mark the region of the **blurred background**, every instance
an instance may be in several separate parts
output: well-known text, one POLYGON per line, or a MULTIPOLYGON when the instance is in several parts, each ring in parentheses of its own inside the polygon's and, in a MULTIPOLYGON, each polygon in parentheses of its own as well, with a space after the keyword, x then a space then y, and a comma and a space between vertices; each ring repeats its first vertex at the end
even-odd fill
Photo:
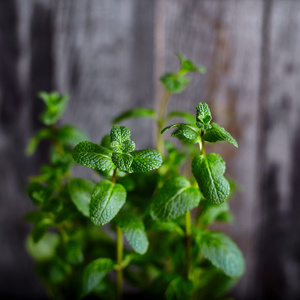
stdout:
MULTIPOLYGON (((24 250, 24 240, 30 229, 21 217, 33 208, 24 191, 28 176, 37 174, 40 164, 46 160, 48 144, 42 144, 34 157, 26 158, 25 149, 28 138, 42 126, 37 117, 44 105, 36 96, 39 90, 56 91, 70 95, 70 101, 62 122, 73 124, 87 131, 92 141, 96 142, 109 131, 112 118, 122 111, 134 107, 157 107, 161 97, 162 88, 158 79, 165 71, 175 71, 179 65, 174 52, 180 51, 195 62, 208 68, 205 75, 193 74, 191 83, 184 93, 171 97, 169 109, 193 111, 199 101, 209 102, 215 121, 230 131, 239 143, 239 150, 225 144, 217 150, 227 162, 227 173, 238 181, 241 188, 230 205, 235 215, 235 223, 223 228, 240 246, 246 258, 247 271, 232 293, 238 299, 300 299, 300 117, 300 1, 292 0, 155 0, 0 0, 0 226, 0 299, 40 299, 45 296, 34 270, 34 264, 24 250)), ((138 148, 153 146, 154 131, 152 121, 137 120, 124 123, 131 127, 138 148)))

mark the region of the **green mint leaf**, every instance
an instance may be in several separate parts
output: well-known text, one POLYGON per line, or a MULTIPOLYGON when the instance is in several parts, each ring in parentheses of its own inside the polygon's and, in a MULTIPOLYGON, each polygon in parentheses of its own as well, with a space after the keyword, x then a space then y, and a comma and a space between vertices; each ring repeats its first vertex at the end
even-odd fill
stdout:
POLYGON ((241 252, 235 243, 227 236, 220 232, 206 231, 201 231, 196 237, 196 242, 202 255, 206 258, 211 261, 212 264, 223 271, 227 275, 234 278, 240 277, 244 271, 244 261, 243 256, 241 252))
POLYGON ((127 240, 130 245, 134 250, 136 252, 140 254, 144 254, 147 251, 149 244, 146 233, 144 225, 140 217, 130 212, 126 212, 126 213, 119 214, 114 220, 118 226, 122 229, 125 236, 127 240))
POLYGON ((76 207, 78 211, 82 213, 84 216, 89 217, 89 207, 91 200, 92 193, 95 186, 95 184, 88 180, 83 179, 79 178, 71 178, 68 183, 68 190, 72 201, 76 207))
POLYGON ((124 141, 122 145, 121 150, 123 153, 127 153, 131 152, 135 149, 135 145, 134 141, 128 140, 126 141, 124 141))
POLYGON ((46 109, 45 110, 40 116, 41 121, 46 125, 51 125, 55 123, 60 119, 66 108, 67 100, 68 102, 68 97, 65 95, 60 95, 54 92, 48 94, 44 92, 40 92, 42 93, 39 93, 39 97, 44 101, 46 105, 46 109))
POLYGON ((162 188, 157 191, 152 200, 151 209, 150 214, 154 220, 163 221, 168 221, 176 218, 182 215, 191 210, 199 204, 200 198, 200 193, 198 188, 192 187, 189 181, 185 177, 179 176, 170 179, 166 181, 162 188))
POLYGON ((43 273, 43 278, 45 278, 51 285, 55 285, 60 284, 64 281, 65 281, 67 277, 71 270, 69 265, 66 264, 62 259, 58 258, 54 258, 54 259, 42 265, 38 265, 37 267, 42 267, 46 265, 46 268, 44 268, 43 273))
POLYGON ((205 131, 209 129, 211 129, 211 124, 204 124, 200 122, 196 122, 197 127, 202 130, 205 131))
POLYGON ((50 198, 52 194, 52 190, 43 186, 41 183, 36 182, 32 182, 27 186, 26 191, 31 200, 32 200, 33 204, 38 205, 40 205, 45 202, 50 198))
POLYGON ((215 123, 212 123, 211 125, 211 129, 208 129, 203 136, 203 139, 208 142, 215 143, 213 142, 223 141, 227 141, 232 144, 237 148, 238 148, 238 145, 235 139, 222 127, 221 127, 215 123))
POLYGON ((200 190, 205 198, 206 200, 210 201, 215 204, 220 204, 225 201, 228 197, 230 192, 230 187, 228 182, 223 175, 225 171, 225 163, 222 158, 217 153, 211 153, 207 155, 198 155, 193 159, 192 164, 192 172, 198 183, 200 190))
POLYGON ((185 89, 189 82, 190 81, 188 77, 183 76, 179 76, 176 74, 170 73, 161 77, 160 79, 165 89, 171 93, 179 93, 185 89))
POLYGON ((84 270, 82 282, 82 286, 80 298, 82 298, 89 294, 89 293, 93 291, 94 288, 102 281, 109 271, 113 269, 114 265, 114 263, 111 259, 107 258, 100 258, 95 260, 88 264, 84 270))
POLYGON ((166 299, 169 300, 175 300, 190 299, 190 297, 192 293, 194 288, 193 283, 192 281, 186 280, 179 276, 177 277, 171 281, 166 290, 165 295, 166 299))
POLYGON ((147 172, 151 170, 156 169, 160 167, 162 163, 162 158, 159 152, 155 150, 151 149, 146 149, 144 150, 140 150, 134 151, 130 153, 133 157, 133 161, 130 168, 130 169, 127 171, 131 173, 136 172, 147 172))
POLYGON ((176 54, 180 61, 181 67, 179 72, 182 73, 195 72, 197 71, 201 73, 202 74, 204 74, 206 71, 205 67, 196 65, 190 60, 187 60, 183 54, 179 52, 174 53, 176 54))
POLYGON ((181 227, 179 225, 174 222, 168 221, 170 222, 153 222, 153 224, 150 228, 156 231, 162 231, 173 232, 177 232, 180 236, 184 236, 185 234, 181 227))
POLYGON ((172 111, 168 113, 167 118, 168 120, 174 117, 178 117, 183 119, 184 120, 188 123, 195 124, 195 116, 192 114, 188 112, 180 111, 172 111))
POLYGON ((33 223, 37 223, 46 218, 46 216, 44 212, 38 211, 32 211, 28 213, 24 216, 25 221, 33 223))
POLYGON ((126 191, 124 187, 120 184, 114 184, 107 180, 103 180, 96 185, 93 191, 90 206, 90 217, 92 222, 96 225, 104 225, 111 221, 115 216, 124 204, 126 199, 126 191))
POLYGON ((72 240, 66 243, 62 243, 58 248, 57 252, 58 252, 60 257, 67 263, 73 265, 77 265, 83 262, 84 258, 83 251, 82 253, 82 248, 79 242, 72 240))
POLYGON ((57 140, 62 142, 73 147, 79 143, 87 140, 88 138, 87 134, 83 131, 73 126, 67 125, 58 130, 57 135, 57 140))
POLYGON ((111 138, 111 142, 117 141, 118 142, 121 144, 125 141, 130 140, 130 136, 131 134, 129 128, 125 126, 114 125, 111 130, 110 134, 111 138))
POLYGON ((61 210, 63 206, 62 201, 58 198, 52 198, 50 199, 44 203, 42 207, 42 211, 47 212, 57 212, 61 210))
POLYGON ((101 141, 100 146, 105 147, 103 148, 108 148, 109 150, 111 143, 111 141, 110 134, 108 134, 104 136, 101 141))
POLYGON ((210 110, 207 104, 208 103, 201 102, 197 104, 196 111, 196 119, 200 124, 197 123, 198 128, 200 125, 201 127, 201 124, 205 125, 209 124, 212 118, 210 110))
POLYGON ((48 128, 44 128, 40 130, 30 139, 26 149, 26 154, 30 156, 30 155, 34 154, 35 151, 41 140, 49 138, 52 138, 52 131, 48 128))
POLYGON ((39 222, 35 224, 32 230, 32 237, 34 242, 36 243, 40 241, 46 233, 47 230, 50 225, 50 220, 48 219, 44 219, 39 222))
POLYGON ((132 155, 131 155, 127 153, 113 153, 112 156, 112 160, 116 167, 121 170, 121 171, 126 172, 129 170, 132 163, 133 159, 132 155))
POLYGON ((52 233, 47 233, 36 243, 34 242, 32 237, 30 234, 26 240, 26 249, 28 252, 35 260, 40 261, 45 261, 50 259, 55 256, 55 251, 59 243, 59 238, 58 234, 52 233))
POLYGON ((223 202, 223 203, 219 205, 215 205, 208 201, 204 201, 206 202, 204 206, 203 211, 200 216, 199 221, 205 226, 207 226, 213 223, 218 220, 218 217, 223 213, 227 213, 229 210, 229 206, 227 202, 223 202))
POLYGON ((73 153, 73 157, 76 162, 86 167, 97 170, 108 171, 115 168, 115 166, 111 160, 111 156, 112 152, 108 149, 90 142, 85 141, 80 143, 74 148, 73 153))
POLYGON ((132 118, 150 118, 155 119, 156 117, 155 110, 146 108, 134 108, 123 113, 118 116, 113 120, 113 124, 116 124, 124 120, 132 118))
POLYGON ((165 128, 161 131, 162 134, 169 129, 176 127, 177 128, 171 135, 172 137, 176 137, 181 140, 188 143, 195 143, 197 142, 199 138, 199 134, 198 131, 192 124, 178 123, 179 124, 174 124, 169 126, 165 128))
POLYGON ((110 148, 115 152, 127 153, 133 151, 135 148, 135 144, 134 142, 130 140, 130 131, 128 127, 124 126, 114 125, 110 133, 111 141, 110 148))

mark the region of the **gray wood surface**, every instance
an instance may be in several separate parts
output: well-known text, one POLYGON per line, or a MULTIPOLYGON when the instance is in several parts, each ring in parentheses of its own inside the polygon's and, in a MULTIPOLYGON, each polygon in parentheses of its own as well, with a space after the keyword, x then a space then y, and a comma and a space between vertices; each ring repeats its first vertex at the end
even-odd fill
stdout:
MULTIPOLYGON (((206 75, 195 74, 189 87, 183 94, 172 96, 169 109, 183 109, 193 112, 198 101, 208 101, 216 120, 237 138, 239 145, 238 151, 229 145, 207 148, 221 154, 227 162, 227 173, 236 178, 242 189, 230 203, 236 219, 234 225, 221 227, 241 246, 246 258, 247 271, 233 292, 237 299, 300 299, 300 239, 298 233, 300 229, 300 186, 298 182, 300 177, 299 99, 300 73, 300 2, 293 0, 186 0, 54 0, 1 0, 0 5, 0 164, 2 171, 0 175, 0 295, 21 296, 41 298, 42 290, 34 273, 32 263, 23 249, 24 240, 29 228, 22 220, 24 213, 32 208, 30 201, 23 195, 27 176, 35 174, 46 157, 47 144, 42 144, 35 158, 27 158, 24 153, 26 141, 41 125, 36 117, 43 107, 35 94, 40 90, 57 90, 70 95, 70 103, 62 123, 73 123, 87 131, 93 141, 98 141, 109 129, 109 121, 122 110, 139 106, 157 106, 161 98, 161 88, 158 78, 162 72, 174 70, 178 65, 174 52, 179 51, 207 68, 206 75)), ((132 128, 134 139, 138 140, 137 147, 146 147, 153 144, 154 133, 151 128, 151 121, 125 123, 132 128)))

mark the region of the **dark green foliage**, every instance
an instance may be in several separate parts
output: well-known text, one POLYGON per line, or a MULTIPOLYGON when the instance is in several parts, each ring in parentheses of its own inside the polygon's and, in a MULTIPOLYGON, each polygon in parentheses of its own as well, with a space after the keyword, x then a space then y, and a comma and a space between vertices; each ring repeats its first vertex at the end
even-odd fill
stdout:
POLYGON ((201 191, 206 200, 210 201, 215 204, 220 204, 224 202, 228 197, 230 193, 230 188, 228 182, 223 175, 225 171, 225 163, 219 155, 215 153, 211 153, 207 155, 199 155, 194 158, 192 164, 192 170, 201 191))
POLYGON ((115 118, 114 124, 130 118, 151 118, 157 126, 157 132, 173 129, 171 136, 181 140, 180 144, 157 139, 157 151, 153 149, 135 150, 136 143, 131 140, 130 129, 125 126, 114 125, 109 134, 104 134, 100 144, 90 142, 84 132, 70 125, 59 127, 58 121, 65 109, 67 98, 54 93, 41 95, 46 105, 46 109, 41 118, 47 127, 40 130, 31 140, 27 149, 28 154, 34 153, 40 141, 46 139, 51 143, 48 164, 42 166, 40 175, 31 178, 27 190, 28 195, 38 210, 26 214, 25 219, 32 224, 32 231, 26 243, 27 250, 36 261, 36 269, 46 287, 51 299, 76 299, 80 298, 114 300, 122 293, 122 280, 139 292, 140 299, 195 299, 200 300, 221 299, 243 273, 244 265, 242 254, 236 245, 224 234, 206 230, 215 222, 230 222, 232 218, 227 201, 234 186, 224 178, 225 163, 219 155, 214 153, 207 154, 206 142, 228 141, 237 147, 236 141, 226 130, 215 123, 211 123, 212 117, 208 105, 203 102, 197 105, 195 116, 188 112, 172 111, 166 114, 166 107, 170 94, 182 92, 191 80, 186 76, 193 71, 203 73, 204 69, 178 53, 180 64, 179 71, 162 76, 161 81, 166 90, 162 106, 158 111, 147 108, 138 108, 127 111, 115 118), (92 177, 94 182, 81 178, 71 178, 74 161, 95 171, 92 177), (172 118, 182 118, 184 123, 177 123, 167 126, 172 118))
POLYGON ((227 141, 232 144, 237 148, 238 148, 238 145, 235 139, 222 127, 221 127, 215 123, 211 123, 211 128, 207 130, 203 136, 203 139, 208 142, 215 143, 213 142, 223 141, 227 141))
POLYGON ((121 208, 124 204, 126 199, 126 190, 122 185, 118 184, 114 184, 107 180, 103 180, 96 185, 93 191, 90 206, 90 217, 92 222, 96 225, 103 225, 111 221, 121 208))
POLYGON ((199 141, 199 137, 200 135, 197 128, 191 124, 179 123, 178 124, 174 124, 167 127, 162 130, 162 134, 169 129, 176 127, 177 129, 173 131, 171 135, 172 137, 176 137, 181 140, 185 142, 193 144, 199 141))
POLYGON ((131 246, 134 250, 135 251, 140 254, 144 254, 147 251, 149 244, 143 223, 139 216, 129 212, 125 213, 123 213, 118 215, 114 220, 122 229, 126 238, 131 246))
POLYGON ((90 142, 85 141, 80 143, 74 148, 73 155, 74 160, 78 163, 86 167, 96 170, 108 171, 116 167, 115 166, 112 161, 111 157, 112 151, 108 149, 90 142))
POLYGON ((82 286, 81 291, 80 298, 82 298, 88 294, 93 291, 93 290, 103 279, 108 272, 113 268, 114 264, 112 260, 107 258, 100 258, 95 260, 88 264, 84 270, 82 282, 82 286))
POLYGON ((153 219, 160 221, 166 221, 174 219, 180 216, 189 211, 198 205, 200 201, 200 193, 198 189, 191 186, 190 182, 184 177, 178 176, 179 177, 172 178, 167 181, 160 190, 157 191, 152 200, 151 211, 151 215, 153 219))
POLYGON ((89 217, 89 207, 91 200, 93 190, 95 186, 96 185, 87 180, 79 178, 71 178, 68 184, 68 188, 70 196, 72 201, 76 207, 84 216, 89 217))
POLYGON ((235 278, 239 277, 243 274, 244 270, 244 260, 241 252, 235 243, 227 236, 220 232, 206 231, 200 231, 196 237, 196 243, 198 244, 200 252, 208 259, 218 268, 222 270, 227 276, 235 278))

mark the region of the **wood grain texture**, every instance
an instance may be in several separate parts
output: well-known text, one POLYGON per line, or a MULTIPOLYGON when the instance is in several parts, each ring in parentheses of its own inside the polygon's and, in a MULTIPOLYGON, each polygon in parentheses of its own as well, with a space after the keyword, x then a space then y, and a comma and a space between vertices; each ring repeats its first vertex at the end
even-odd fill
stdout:
POLYGON ((257 280, 260 300, 269 297, 273 299, 298 299, 300 294, 299 281, 300 268, 299 259, 300 243, 299 232, 299 201, 300 187, 297 183, 299 179, 299 169, 300 165, 299 156, 299 115, 300 111, 299 90, 300 72, 299 65, 300 38, 298 34, 300 26, 300 3, 296 1, 266 1, 264 7, 265 25, 263 29, 264 36, 262 54, 263 65, 261 71, 262 72, 259 111, 259 132, 258 163, 257 168, 260 205, 259 214, 260 223, 258 235, 259 241, 257 280))
MULTIPOLYGON (((227 162, 227 171, 242 187, 230 205, 236 217, 234 225, 223 227, 241 247, 246 257, 247 271, 233 292, 236 299, 278 299, 291 300, 299 298, 300 241, 298 231, 300 227, 300 187, 298 182, 300 175, 299 101, 300 59, 300 2, 293 0, 201 0, 143 0, 1 0, 0 6, 0 164, 2 171, 0 175, 1 198, 0 203, 0 296, 21 297, 41 299, 44 295, 33 270, 33 264, 23 249, 24 239, 30 228, 21 220, 24 213, 33 208, 23 192, 28 176, 37 173, 40 165, 46 160, 48 144, 43 142, 34 158, 27 158, 24 153, 27 140, 41 125, 37 117, 43 105, 35 96, 39 90, 56 90, 70 95, 70 103, 62 123, 73 123, 87 131, 95 143, 111 129, 108 122, 120 112, 131 107, 158 105, 162 93, 158 77, 162 72, 175 70, 179 64, 173 53, 179 51, 208 69, 206 75, 195 74, 189 87, 184 93, 172 97, 169 109, 181 109, 193 112, 198 101, 208 101, 216 121, 229 130, 239 143, 239 149, 235 150, 231 145, 212 146, 206 150, 219 152, 227 162)), ((153 145, 152 121, 129 121, 124 123, 132 128, 133 139, 137 140, 137 149, 153 145)))
MULTIPOLYGON (((0 239, 1 243, 0 268, 0 296, 5 298, 22 297, 42 299, 45 295, 33 269, 33 264, 24 249, 24 241, 30 227, 22 220, 24 214, 33 208, 29 200, 24 194, 26 179, 29 175, 37 174, 39 166, 44 162, 47 155, 48 143, 42 143, 37 154, 32 158, 25 157, 25 149, 28 138, 42 126, 37 117, 43 108, 43 103, 35 96, 39 90, 49 91, 54 90, 69 94, 71 99, 62 123, 75 124, 88 132, 92 140, 98 142, 110 129, 109 124, 113 117, 125 109, 138 106, 153 106, 153 9, 152 1, 124 1, 110 0, 100 1, 92 0, 86 1, 18 0, 5 0, 0 2, 0 125, 0 163, 2 171, 0 177, 1 200, 0 205, 0 239)), ((151 121, 146 121, 133 126, 134 122, 123 122, 133 128, 132 135, 137 142, 137 148, 149 147, 152 143, 151 121)))

